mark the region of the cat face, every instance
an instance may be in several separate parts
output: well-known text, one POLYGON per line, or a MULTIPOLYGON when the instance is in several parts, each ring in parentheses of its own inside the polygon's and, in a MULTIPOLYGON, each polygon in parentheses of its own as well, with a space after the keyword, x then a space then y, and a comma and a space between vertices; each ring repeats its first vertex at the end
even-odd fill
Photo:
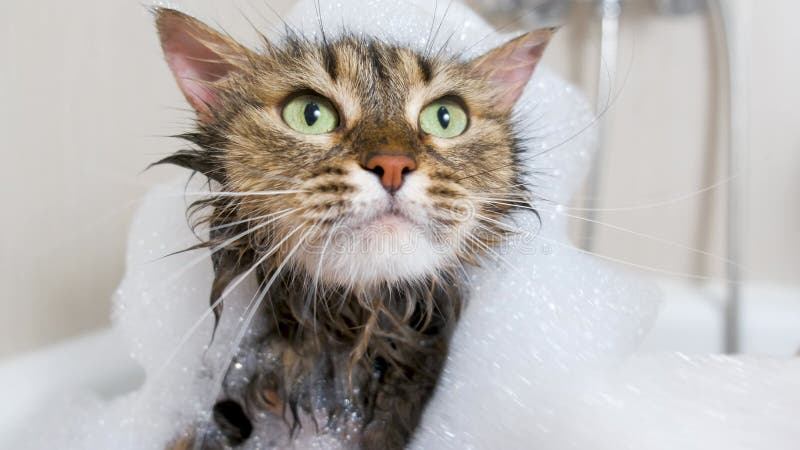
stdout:
POLYGON ((255 53, 192 18, 172 10, 158 10, 158 25, 166 58, 184 94, 198 112, 198 130, 192 138, 200 146, 190 167, 203 171, 232 196, 212 223, 239 222, 254 230, 245 237, 257 256, 270 252, 317 279, 340 287, 419 280, 485 253, 506 231, 499 220, 525 196, 516 140, 509 116, 553 32, 549 29, 526 34, 470 62, 423 54, 368 38, 346 37, 332 41, 314 42, 294 36, 279 45, 267 43, 264 52, 255 53))

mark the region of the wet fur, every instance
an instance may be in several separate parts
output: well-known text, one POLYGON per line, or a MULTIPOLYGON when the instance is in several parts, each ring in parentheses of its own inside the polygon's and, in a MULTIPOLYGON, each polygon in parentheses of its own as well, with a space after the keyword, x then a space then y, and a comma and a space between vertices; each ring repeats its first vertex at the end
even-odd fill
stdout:
MULTIPOLYGON (((515 204, 528 206, 518 157, 520 145, 511 125, 510 111, 496 108, 497 93, 474 63, 451 58, 431 57, 374 39, 350 36, 317 42, 291 34, 278 44, 265 41, 264 51, 252 52, 225 38, 226 62, 236 69, 213 85, 218 100, 192 131, 181 136, 192 145, 162 160, 204 174, 216 189, 243 196, 211 196, 194 204, 190 210, 194 225, 210 227, 208 239, 198 246, 217 249, 212 255, 215 276, 210 300, 217 315, 223 314, 223 302, 218 301, 226 288, 290 233, 296 233, 256 268, 259 283, 276 276, 258 315, 265 325, 242 352, 265 356, 245 387, 231 373, 225 380, 222 400, 236 401, 253 426, 259 427, 259 413, 267 412, 283 417, 291 431, 303 425, 334 430, 357 418, 357 437, 350 444, 356 448, 400 449, 408 441, 435 386, 447 354, 448 341, 464 301, 459 272, 463 264, 473 264, 509 231, 498 224, 515 204), (453 255, 421 276, 395 280, 322 277, 312 269, 317 262, 305 263, 288 255, 305 234, 307 244, 323 248, 327 238, 351 211, 354 191, 349 178, 369 154, 381 147, 411 153, 429 182, 426 193, 432 229, 445 236, 459 226, 465 226, 471 241, 455 241, 453 255), (280 105, 297 92, 313 92, 330 99, 341 113, 341 126, 327 138, 305 137, 287 131, 280 118, 280 105), (418 131, 416 115, 427 102, 447 96, 459 99, 469 111, 471 126, 464 136, 450 140, 435 139, 418 131), (239 239, 232 238, 265 221, 259 216, 296 208, 300 210, 239 239), (479 213, 468 225, 461 224, 465 200, 479 213), (274 196, 246 195, 271 190, 304 191, 274 196), (476 195, 509 199, 505 203, 474 201, 476 195), (313 420, 316 411, 326 411, 325 424, 313 420), (481 176, 469 176, 487 167, 501 167, 481 176)), ((222 415, 210 424, 200 424, 172 448, 227 448, 248 439, 222 415)), ((159 29, 164 34, 164 20, 188 20, 175 11, 159 10, 159 29)))

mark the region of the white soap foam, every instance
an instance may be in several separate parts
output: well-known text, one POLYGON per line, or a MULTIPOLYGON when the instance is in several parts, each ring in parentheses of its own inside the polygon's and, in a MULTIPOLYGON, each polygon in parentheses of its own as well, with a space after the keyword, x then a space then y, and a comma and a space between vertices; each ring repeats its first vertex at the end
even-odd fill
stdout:
MULTIPOLYGON (((457 331, 442 380, 413 446, 426 449, 500 448, 619 449, 702 448, 706 449, 797 448, 800 427, 792 427, 791 413, 797 410, 800 372, 797 361, 682 357, 630 358, 656 313, 656 296, 650 287, 574 249, 566 237, 566 224, 557 206, 566 203, 586 172, 595 140, 592 114, 579 93, 548 71, 540 67, 516 109, 521 127, 528 133, 527 163, 536 174, 530 181, 541 198, 542 224, 530 213, 519 213, 510 223, 530 232, 497 250, 498 255, 470 273, 472 296, 457 331)), ((206 312, 212 272, 207 252, 199 251, 160 258, 198 241, 186 226, 183 183, 155 189, 146 199, 131 230, 127 274, 115 298, 114 324, 130 343, 132 356, 144 366, 148 378, 142 390, 108 403, 89 398, 66 400, 63 407, 53 406, 46 428, 53 432, 35 444, 37 448, 88 449, 159 449, 196 418, 207 417, 238 335, 237 330, 256 286, 248 279, 227 300, 217 337, 208 349, 213 320, 206 312)), ((457 3, 450 6, 433 43, 428 41, 432 24, 435 31, 448 3, 427 1, 363 0, 321 1, 319 16, 312 0, 302 0, 287 20, 308 36, 319 35, 319 17, 329 38, 346 29, 354 33, 364 33, 417 48, 448 46, 444 52, 476 56, 509 38, 493 32, 481 18, 457 3)), ((340 444, 308 434, 301 437, 295 448, 336 448, 340 444)), ((248 445, 253 448, 271 436, 259 436, 248 445)), ((188 191, 207 189, 196 179, 188 191)))
MULTIPOLYGON (((528 378, 522 382, 506 374, 504 382, 479 383, 460 374, 438 390, 449 397, 445 400, 438 398, 427 412, 423 428, 417 435, 413 448, 432 449, 519 449, 540 448, 560 450, 672 450, 676 449, 707 450, 797 449, 800 435, 795 423, 800 397, 797 380, 800 373, 800 361, 749 357, 693 356, 674 354, 641 356, 604 368, 585 369, 575 376, 553 376, 549 380, 535 379, 531 383, 529 373, 519 371, 520 364, 507 364, 503 370, 528 378), (451 401, 459 396, 469 396, 467 401, 451 401)), ((505 361, 521 354, 502 346, 505 361)), ((483 362, 490 366, 496 357, 483 362)))

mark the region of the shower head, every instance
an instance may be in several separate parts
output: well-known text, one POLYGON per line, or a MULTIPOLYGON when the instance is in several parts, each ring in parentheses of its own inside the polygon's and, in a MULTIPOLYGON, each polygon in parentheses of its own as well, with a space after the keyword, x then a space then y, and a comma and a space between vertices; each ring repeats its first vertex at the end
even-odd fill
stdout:
POLYGON ((701 11, 705 9, 707 5, 707 0, 654 0, 655 7, 661 14, 680 15, 689 14, 701 11))
POLYGON ((559 25, 564 23, 573 1, 569 0, 466 0, 468 2, 490 20, 503 20, 511 18, 521 20, 520 25, 529 25, 534 24, 538 26, 559 25))

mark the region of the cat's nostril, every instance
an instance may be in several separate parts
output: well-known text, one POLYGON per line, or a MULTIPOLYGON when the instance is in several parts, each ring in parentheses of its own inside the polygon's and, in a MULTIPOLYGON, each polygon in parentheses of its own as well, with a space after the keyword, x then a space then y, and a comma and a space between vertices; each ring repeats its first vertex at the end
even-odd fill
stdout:
POLYGON ((371 169, 367 169, 374 173, 380 177, 381 177, 384 175, 384 171, 383 167, 379 166, 377 166, 371 169))
POLYGON ((364 168, 374 173, 380 178, 382 186, 389 192, 393 193, 401 188, 406 175, 416 169, 416 162, 410 156, 393 154, 383 154, 377 153, 368 158, 364 168))

